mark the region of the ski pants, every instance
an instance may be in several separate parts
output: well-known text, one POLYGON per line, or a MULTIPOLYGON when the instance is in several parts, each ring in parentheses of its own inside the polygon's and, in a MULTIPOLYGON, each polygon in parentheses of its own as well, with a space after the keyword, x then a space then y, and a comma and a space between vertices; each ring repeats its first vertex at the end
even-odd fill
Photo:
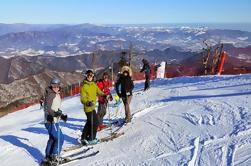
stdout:
POLYGON ((145 75, 145 80, 144 91, 150 88, 150 75, 148 74, 145 75))
POLYGON ((47 158, 48 157, 52 155, 57 155, 61 152, 64 140, 64 137, 62 132, 60 128, 59 127, 59 123, 45 123, 45 126, 48 131, 49 136, 49 140, 48 140, 45 152, 47 158))
POLYGON ((132 97, 133 96, 125 96, 127 97, 122 97, 123 105, 124 103, 125 113, 125 119, 130 121, 132 117, 131 114, 130 108, 130 104, 132 97))
POLYGON ((91 111, 93 112, 86 112, 87 120, 87 121, 83 129, 81 138, 82 140, 85 139, 89 141, 90 141, 96 138, 97 129, 99 124, 99 122, 97 114, 95 110, 91 111))
POLYGON ((102 125, 103 123, 103 119, 106 113, 107 105, 106 101, 105 103, 100 103, 99 101, 98 108, 98 112, 97 116, 98 114, 99 125, 102 125))

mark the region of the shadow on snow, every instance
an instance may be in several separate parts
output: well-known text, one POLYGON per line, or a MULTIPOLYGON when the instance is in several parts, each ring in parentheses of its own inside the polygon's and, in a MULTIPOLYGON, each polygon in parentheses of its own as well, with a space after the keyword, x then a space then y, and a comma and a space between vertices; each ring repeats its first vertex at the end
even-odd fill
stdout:
POLYGON ((3 135, 5 136, 0 136, 0 139, 4 139, 3 140, 12 144, 15 146, 22 148, 27 152, 28 152, 30 156, 34 158, 37 163, 40 163, 41 162, 43 158, 43 154, 36 148, 31 146, 24 143, 22 142, 25 141, 29 142, 29 139, 15 136, 13 135, 3 135))

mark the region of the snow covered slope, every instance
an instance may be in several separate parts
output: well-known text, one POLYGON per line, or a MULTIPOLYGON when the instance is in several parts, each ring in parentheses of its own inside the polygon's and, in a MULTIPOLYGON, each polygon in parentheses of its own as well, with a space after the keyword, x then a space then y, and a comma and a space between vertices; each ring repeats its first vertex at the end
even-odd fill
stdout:
MULTIPOLYGON (((112 141, 94 146, 94 150, 101 151, 98 155, 71 163, 66 164, 70 166, 95 165, 189 165, 251 165, 251 75, 242 75, 238 76, 217 76, 195 77, 183 77, 171 79, 159 80, 152 81, 152 88, 144 93, 139 92, 143 87, 143 83, 137 83, 131 105, 131 109, 133 114, 133 119, 131 123, 123 127, 124 135, 112 141)), ((37 165, 42 160, 48 136, 43 124, 43 111, 39 110, 39 106, 35 105, 27 109, 14 113, 8 115, 0 119, 0 156, 1 166, 16 166, 21 164, 27 166, 37 165)), ((65 136, 65 141, 64 148, 77 143, 80 132, 85 122, 86 118, 79 100, 79 95, 74 97, 65 99, 62 106, 62 110, 68 114, 69 120, 66 124, 62 122, 61 126, 65 136)), ((108 107, 112 120, 115 120, 124 117, 123 107, 108 107)), ((98 138, 109 133, 109 129, 98 133, 98 138)), ((108 112, 105 119, 108 123, 108 112)))

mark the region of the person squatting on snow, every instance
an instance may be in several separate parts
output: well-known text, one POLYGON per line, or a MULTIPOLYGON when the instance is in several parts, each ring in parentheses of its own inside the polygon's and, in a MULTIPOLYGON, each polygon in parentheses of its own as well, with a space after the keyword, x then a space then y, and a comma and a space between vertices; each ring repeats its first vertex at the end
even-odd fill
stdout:
POLYGON ((134 84, 131 77, 132 76, 132 72, 130 67, 126 66, 125 66, 120 70, 122 70, 121 73, 122 73, 117 81, 115 85, 115 88, 116 92, 121 99, 122 97, 123 105, 124 103, 125 113, 125 121, 126 123, 131 122, 131 117, 132 119, 130 108, 130 104, 132 97, 132 91, 134 87, 134 84))
POLYGON ((94 74, 92 70, 88 70, 86 73, 86 78, 83 82, 83 84, 81 88, 80 97, 82 105, 83 103, 84 111, 87 117, 87 121, 83 129, 81 137, 81 142, 83 145, 92 144, 97 144, 99 141, 96 137, 97 130, 99 123, 98 117, 96 112, 95 109, 96 105, 96 101, 97 95, 104 96, 106 99, 106 96, 98 87, 94 81, 94 74))
POLYGON ((145 71, 145 82, 144 91, 150 88, 150 79, 151 75, 149 62, 145 59, 142 59, 143 67, 140 71, 141 72, 145 71))
POLYGON ((50 84, 46 89, 45 93, 44 106, 44 118, 45 126, 48 131, 49 136, 49 140, 48 140, 45 152, 46 156, 45 157, 45 161, 57 162, 61 151, 64 140, 64 137, 62 132, 59 126, 59 120, 61 119, 65 121, 66 123, 67 119, 67 115, 63 114, 61 110, 60 109, 61 104, 60 89, 60 80, 57 78, 52 78, 50 84))
MULTIPOLYGON (((98 114, 97 112, 99 122, 98 131, 102 130, 105 126, 103 123, 103 117, 105 116, 107 107, 108 101, 105 97, 101 96, 98 96, 98 114)), ((112 101, 113 99, 110 91, 110 87, 112 87, 112 83, 109 79, 108 73, 105 72, 102 79, 96 82, 98 87, 105 95, 109 96, 109 100, 112 101)))

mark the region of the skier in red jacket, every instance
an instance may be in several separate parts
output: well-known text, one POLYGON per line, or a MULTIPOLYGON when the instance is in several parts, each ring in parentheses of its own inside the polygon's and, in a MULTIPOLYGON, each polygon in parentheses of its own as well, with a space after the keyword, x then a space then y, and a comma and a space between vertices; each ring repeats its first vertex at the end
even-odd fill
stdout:
MULTIPOLYGON (((98 116, 99 122, 98 131, 102 130, 105 126, 103 123, 103 117, 105 116, 107 107, 108 101, 105 97, 101 96, 98 96, 98 116)), ((102 79, 98 81, 97 82, 98 87, 106 96, 110 96, 108 98, 111 102, 113 99, 110 90, 111 86, 112 88, 112 83, 109 79, 109 77, 108 73, 105 72, 103 75, 103 79, 102 79)))

